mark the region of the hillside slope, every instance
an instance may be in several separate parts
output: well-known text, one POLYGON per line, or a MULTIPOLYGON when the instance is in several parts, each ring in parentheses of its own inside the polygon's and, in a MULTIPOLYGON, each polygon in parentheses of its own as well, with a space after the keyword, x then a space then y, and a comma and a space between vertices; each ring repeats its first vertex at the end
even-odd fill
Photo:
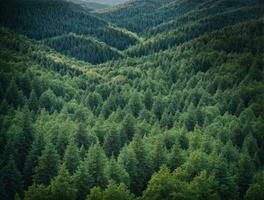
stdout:
POLYGON ((81 6, 68 2, 43 0, 45 1, 0 1, 0 24, 5 27, 7 27, 17 32, 38 40, 61 35, 72 32, 77 34, 88 35, 95 37, 109 45, 119 49, 125 49, 130 45, 134 44, 138 41, 131 36, 122 31, 120 31, 108 23, 93 16, 86 11, 81 6))
POLYGON ((1 13, 0 16, 19 16, 13 20, 6 17, 6 21, 18 22, 22 20, 25 24, 7 24, 1 19, 0 39, 0 197, 7 200, 20 199, 30 200, 53 199, 80 200, 201 200, 205 199, 224 200, 263 200, 264 176, 264 24, 263 6, 257 6, 256 1, 220 0, 170 0, 160 1, 156 0, 140 1, 136 0, 115 8, 121 19, 116 19, 118 25, 130 21, 136 31, 144 36, 144 41, 135 34, 112 24, 114 33, 108 31, 109 23, 99 19, 78 6, 71 10, 69 15, 68 10, 55 12, 62 4, 54 0, 55 7, 46 10, 44 3, 35 10, 29 2, 22 2, 8 5, 24 5, 22 14, 1 13), (136 44, 123 51, 114 46, 123 46, 124 40, 116 38, 115 30, 142 44, 136 44), (153 4, 146 13, 149 18, 149 26, 146 18, 136 26, 143 14, 137 11, 153 4), (109 40, 116 39, 117 45, 111 45, 103 39, 101 30, 107 30, 109 40), (46 26, 53 29, 42 33, 36 31, 45 30, 46 26), (158 12, 169 14, 154 17, 158 12), (40 17, 28 18, 37 12, 40 17), (85 31, 89 29, 94 30, 94 35, 85 31), (25 15, 24 10, 29 10, 31 14, 25 15), (65 16, 61 20, 56 16, 65 16), (41 20, 45 25, 38 24, 41 20))
POLYGON ((114 60, 122 57, 122 55, 119 51, 115 49, 110 47, 104 43, 98 41, 94 38, 85 36, 81 36, 70 33, 71 34, 50 38, 43 41, 46 45, 47 45, 59 52, 65 55, 71 56, 77 59, 92 63, 93 64, 97 64, 105 62, 109 60, 114 60))
POLYGON ((209 0, 196 0, 192 1, 184 0, 162 0, 164 1, 156 0, 137 0, 133 1, 130 1, 122 5, 107 9, 99 12, 99 16, 112 22, 131 31, 144 35, 157 26, 164 24, 170 23, 168 27, 173 27, 172 22, 178 22, 178 18, 182 18, 184 16, 187 18, 184 23, 188 20, 192 20, 196 18, 197 21, 201 16, 205 17, 214 15, 218 13, 225 12, 229 9, 234 9, 239 8, 245 6, 259 6, 264 4, 260 2, 262 1, 254 0, 250 1, 246 0, 219 0, 215 1, 209 0))

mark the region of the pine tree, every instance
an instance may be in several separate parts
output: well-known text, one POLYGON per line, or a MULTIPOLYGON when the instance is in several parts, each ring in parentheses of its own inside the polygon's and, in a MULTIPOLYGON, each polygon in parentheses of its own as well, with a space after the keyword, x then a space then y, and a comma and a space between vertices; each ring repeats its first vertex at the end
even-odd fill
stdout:
POLYGON ((34 183, 32 186, 28 187, 29 188, 25 191, 24 196, 24 200, 48 200, 52 199, 51 193, 50 191, 50 187, 46 186, 42 184, 38 185, 34 183))
POLYGON ((35 135, 35 138, 32 144, 28 154, 26 160, 23 172, 25 181, 25 186, 28 186, 32 184, 32 177, 34 173, 34 170, 38 163, 38 159, 41 155, 42 150, 43 152, 44 146, 44 139, 42 134, 39 133, 35 135))
POLYGON ((161 122, 160 120, 161 127, 169 129, 173 127, 173 123, 174 123, 172 114, 168 112, 170 111, 166 110, 165 110, 163 114, 162 113, 161 122))
POLYGON ((73 180, 74 186, 77 190, 77 198, 78 200, 82 200, 85 199, 85 198, 88 193, 90 189, 90 180, 91 176, 89 173, 87 165, 85 161, 82 161, 78 167, 76 171, 73 176, 73 180))
POLYGON ((129 177, 129 182, 130 188, 131 188, 137 184, 136 182, 137 176, 137 167, 139 164, 136 158, 136 155, 133 149, 129 146, 124 146, 118 157, 118 164, 128 173, 129 177))
POLYGON ((153 107, 152 109, 158 120, 161 120, 164 110, 165 106, 164 107, 164 103, 160 95, 159 95, 154 102, 153 107))
POLYGON ((7 89, 5 94, 5 98, 9 104, 11 104, 15 107, 17 107, 18 106, 20 102, 19 101, 20 99, 19 90, 16 83, 15 79, 12 79, 10 83, 8 88, 7 89))
POLYGON ((134 199, 134 195, 130 193, 130 192, 127 188, 123 183, 119 184, 119 185, 115 183, 112 180, 108 185, 108 186, 103 193, 103 199, 106 200, 114 200, 112 199, 119 200, 132 200, 134 199))
POLYGON ((32 90, 30 94, 30 96, 28 102, 29 109, 36 113, 38 109, 39 104, 36 92, 34 91, 36 90, 32 90))
POLYGON ((86 148, 87 150, 90 145, 90 143, 88 133, 84 124, 82 123, 80 123, 77 130, 76 134, 74 136, 76 142, 78 147, 81 148, 79 147, 84 146, 85 150, 86 148))
POLYGON ((103 194, 103 190, 102 192, 101 188, 97 187, 93 187, 90 191, 90 193, 87 197, 86 200, 102 200, 104 199, 103 194))
POLYGON ((150 160, 149 162, 148 156, 145 145, 144 146, 143 139, 138 135, 137 135, 132 142, 131 147, 133 150, 134 151, 137 162, 136 163, 136 173, 134 179, 134 181, 131 181, 131 191, 138 195, 144 190, 147 185, 147 182, 151 175, 150 160))
POLYGON ((49 142, 50 143, 46 144, 45 148, 42 152, 42 155, 39 157, 38 164, 35 169, 34 180, 35 183, 38 183, 49 184, 50 180, 55 176, 57 175, 58 168, 59 162, 59 156, 53 145, 49 142))
POLYGON ((142 110, 143 106, 141 100, 141 99, 138 93, 134 93, 129 100, 128 105, 134 117, 138 117, 141 110, 142 110))
POLYGON ((49 89, 43 93, 42 94, 39 99, 39 102, 41 107, 46 109, 48 111, 52 111, 52 109, 55 105, 57 100, 56 96, 52 90, 50 89, 49 89))
POLYGON ((150 89, 151 88, 148 88, 145 93, 143 101, 144 101, 145 107, 147 110, 151 110, 153 105, 153 100, 152 93, 150 89))
POLYGON ((129 185, 129 176, 125 169, 118 163, 113 155, 112 155, 110 159, 106 168, 106 172, 108 180, 112 180, 116 182, 117 183, 126 183, 124 184, 129 185))
POLYGON ((104 143, 103 147, 105 151, 107 156, 110 157, 113 153, 113 155, 117 156, 121 147, 120 135, 118 131, 115 129, 110 129, 106 134, 105 136, 104 143))
POLYGON ((248 188, 249 184, 250 184, 253 177, 253 174, 255 170, 254 168, 254 164, 251 159, 247 152, 242 154, 241 154, 240 158, 238 162, 238 170, 237 181, 238 181, 240 197, 242 198, 246 192, 248 188))
POLYGON ((164 146, 163 141, 158 138, 154 145, 153 149, 151 153, 152 162, 153 164, 152 163, 153 169, 154 171, 158 171, 160 169, 161 165, 166 164, 167 159, 166 150, 164 146))
POLYGON ((91 175, 90 182, 90 188, 95 187, 93 186, 98 186, 102 187, 106 186, 106 181, 107 183, 105 172, 106 157, 103 150, 101 146, 97 143, 98 144, 93 145, 89 148, 88 155, 85 161, 87 165, 88 169, 88 173, 91 175))
POLYGON ((72 184, 71 182, 71 178, 69 173, 64 165, 61 165, 60 168, 58 175, 53 179, 52 180, 50 184, 52 199, 57 200, 57 199, 70 200, 74 200, 76 195, 76 190, 72 184))
POLYGON ((71 141, 67 146, 64 156, 64 163, 66 167, 70 174, 73 174, 76 170, 79 164, 80 160, 79 152, 77 147, 75 143, 76 142, 71 141))
POLYGON ((129 141, 131 141, 136 131, 135 124, 135 120, 131 114, 129 112, 124 119, 121 125, 121 131, 120 129, 121 137, 120 135, 122 144, 124 144, 128 142, 129 141))
POLYGON ((22 176, 16 165, 15 161, 14 160, 11 155, 6 165, 0 170, 0 194, 1 198, 8 200, 13 200, 16 193, 22 194, 23 189, 23 185, 22 176))
MULTIPOLYGON (((143 195, 143 199, 148 200, 157 200, 164 199, 168 200, 177 199, 177 198, 173 196, 173 192, 175 195, 177 194, 181 191, 183 186, 179 185, 177 185, 176 181, 175 183, 173 177, 169 170, 164 165, 158 172, 153 175, 149 182, 147 189, 145 190, 143 195)), ((178 199, 184 199, 182 196, 178 199)))
POLYGON ((78 190, 77 195, 77 199, 81 200, 84 199, 87 194, 91 188, 95 186, 104 187, 106 186, 107 182, 105 171, 106 157, 103 150, 98 143, 96 144, 91 146, 89 149, 87 156, 84 161, 80 164, 77 170, 73 176, 73 180, 75 187, 78 190))

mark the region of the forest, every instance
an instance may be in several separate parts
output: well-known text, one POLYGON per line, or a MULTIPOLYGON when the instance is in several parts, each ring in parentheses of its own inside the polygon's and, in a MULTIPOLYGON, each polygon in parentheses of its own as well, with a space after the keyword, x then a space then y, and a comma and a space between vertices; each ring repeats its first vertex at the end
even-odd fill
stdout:
POLYGON ((264 200, 264 2, 257 0, 129 0, 120 4, 104 6, 94 5, 91 1, 41 0, 2 0, 0 6, 0 200, 183 200, 264 200))

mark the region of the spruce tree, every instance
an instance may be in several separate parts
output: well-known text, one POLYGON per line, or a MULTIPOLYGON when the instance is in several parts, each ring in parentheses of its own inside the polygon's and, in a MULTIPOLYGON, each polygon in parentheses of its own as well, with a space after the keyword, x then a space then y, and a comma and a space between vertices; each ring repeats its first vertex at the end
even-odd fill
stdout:
POLYGON ((134 117, 138 117, 140 112, 141 111, 143 107, 141 99, 138 93, 134 93, 130 98, 128 104, 129 107, 134 117))
POLYGON ((33 89, 30 94, 30 96, 28 102, 29 109, 36 113, 38 109, 39 104, 38 100, 37 95, 34 89, 33 89))
POLYGON ((25 186, 28 186, 32 184, 32 177, 34 173, 34 170, 38 163, 38 159, 41 155, 42 150, 43 152, 44 146, 44 139, 43 134, 39 133, 38 132, 35 136, 35 138, 32 144, 28 154, 26 160, 23 172, 25 181, 25 186))
POLYGON ((59 156, 52 143, 48 142, 50 143, 47 143, 44 150, 43 150, 41 155, 38 160, 38 163, 35 169, 34 180, 35 183, 42 183, 47 185, 53 177, 57 175, 58 168, 59 162, 59 156))
POLYGON ((22 194, 23 190, 23 185, 22 176, 16 165, 16 164, 11 155, 7 163, 0 171, 0 194, 1 198, 8 200, 13 200, 16 193, 22 194))
POLYGON ((77 146, 74 141, 71 141, 67 146, 64 156, 64 163, 66 167, 70 174, 73 174, 76 170, 80 162, 80 158, 79 153, 77 146))
POLYGON ((106 134, 104 140, 104 142, 103 147, 105 151, 107 156, 110 157, 112 155, 113 155, 117 156, 121 147, 120 135, 118 131, 115 129, 110 129, 106 134))
POLYGON ((153 105, 153 98, 152 93, 150 88, 148 88, 145 93, 143 101, 144 101, 145 107, 147 110, 151 110, 153 105))
POLYGON ((76 190, 73 185, 71 181, 71 178, 69 173, 64 165, 61 165, 57 176, 53 179, 52 180, 50 184, 50 187, 52 199, 57 200, 61 199, 66 200, 75 200, 76 194, 76 190))
POLYGON ((124 184, 129 185, 129 176, 125 169, 121 166, 119 162, 118 163, 113 155, 112 155, 108 163, 106 168, 106 172, 108 180, 112 180, 116 182, 117 183, 126 183, 124 184))

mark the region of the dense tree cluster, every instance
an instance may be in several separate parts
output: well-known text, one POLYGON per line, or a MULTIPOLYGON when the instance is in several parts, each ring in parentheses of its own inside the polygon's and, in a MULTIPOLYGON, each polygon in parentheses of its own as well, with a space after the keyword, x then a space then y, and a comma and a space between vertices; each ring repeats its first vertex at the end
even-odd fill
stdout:
MULTIPOLYGON (((264 106, 263 15, 259 18, 260 13, 256 12, 249 14, 244 8, 237 12, 245 15, 231 23, 227 20, 213 32, 211 28, 206 29, 205 34, 199 34, 158 53, 147 53, 146 56, 126 57, 122 52, 122 58, 114 61, 115 56, 106 53, 120 52, 88 37, 74 34, 65 34, 39 42, 0 27, 0 94, 1 98, 0 111, 0 198, 6 199, 45 200, 53 199, 80 200, 158 200, 229 199, 262 200, 264 196, 264 106), (83 53, 82 48, 97 48, 99 53, 88 51, 92 54, 84 59, 77 57, 83 53), (111 61, 96 66, 76 59, 98 63, 111 59, 111 61), (100 53, 110 55, 104 61, 100 53), (97 47, 88 47, 88 40, 97 47)), ((194 4, 200 4, 200 1, 183 1, 186 9, 192 10, 194 4)), ((209 20, 211 25, 219 17, 216 13, 215 18, 197 19, 204 21, 209 20)), ((142 44, 143 51, 149 51, 149 47, 142 44)), ((203 0, 203 6, 212 1, 203 0)), ((230 7, 234 6, 236 0, 230 2, 230 7)), ((54 19, 54 23, 63 23, 54 19)), ((177 3, 182 1, 166 1, 177 3)), ((73 15, 72 20, 77 17, 73 15)))
POLYGON ((53 48, 57 51, 67 56, 71 56, 80 60, 81 60, 92 63, 93 64, 97 64, 105 62, 109 60, 115 60, 122 57, 122 54, 118 52, 119 51, 113 48, 112 48, 104 43, 98 41, 94 38, 87 37, 83 36, 79 36, 74 34, 70 34, 68 35, 55 37, 50 39, 45 40, 44 43, 53 48))
POLYGON ((10 1, 0 1, 0 23, 5 26, 17 32, 38 40, 44 39, 69 33, 74 33, 80 35, 87 35, 95 37, 109 45, 121 50, 125 49, 129 46, 134 44, 137 42, 137 38, 133 37, 132 34, 129 34, 92 15, 79 5, 59 0, 49 0, 39 1, 31 0, 27 1, 14 0, 10 1))

